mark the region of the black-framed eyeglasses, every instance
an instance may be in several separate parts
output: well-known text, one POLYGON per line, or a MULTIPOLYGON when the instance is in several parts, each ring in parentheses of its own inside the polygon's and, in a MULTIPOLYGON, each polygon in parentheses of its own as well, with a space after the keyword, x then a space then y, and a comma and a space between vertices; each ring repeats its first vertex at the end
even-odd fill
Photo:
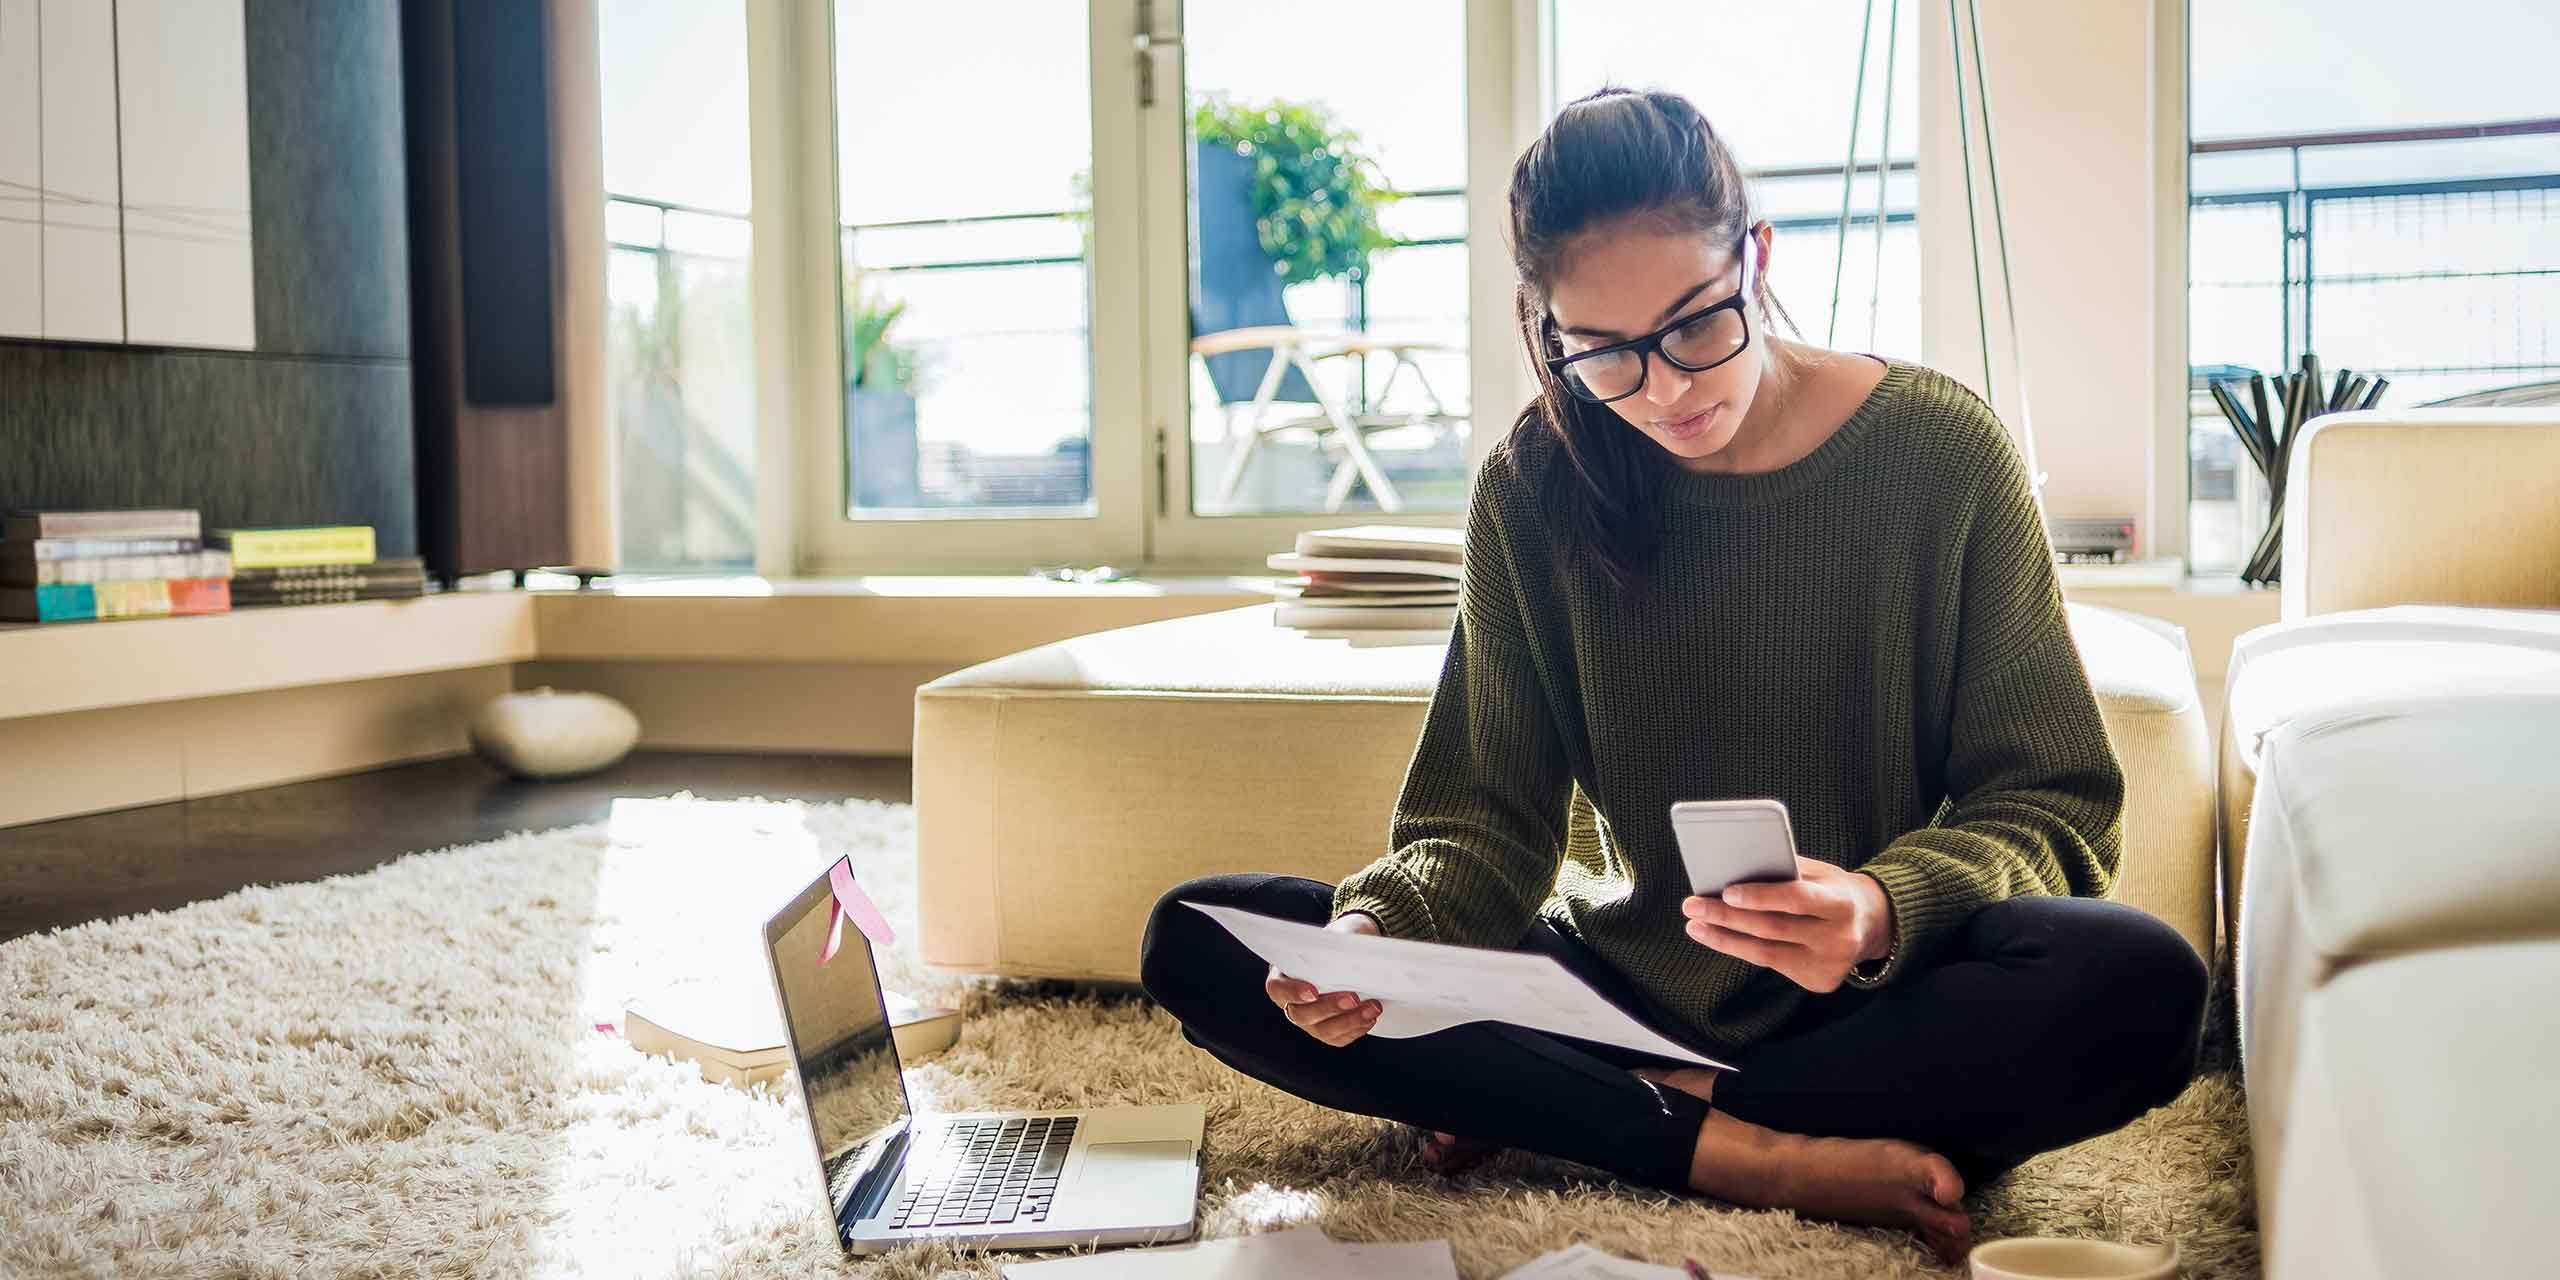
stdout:
POLYGON ((1751 234, 1747 229, 1736 248, 1741 264, 1740 286, 1733 295, 1681 316, 1649 334, 1568 355, 1548 357, 1544 364, 1573 395, 1588 402, 1607 403, 1633 396, 1644 388, 1650 354, 1657 354, 1674 367, 1690 373, 1706 372, 1740 355, 1749 345, 1751 332, 1746 313, 1755 278, 1751 234))

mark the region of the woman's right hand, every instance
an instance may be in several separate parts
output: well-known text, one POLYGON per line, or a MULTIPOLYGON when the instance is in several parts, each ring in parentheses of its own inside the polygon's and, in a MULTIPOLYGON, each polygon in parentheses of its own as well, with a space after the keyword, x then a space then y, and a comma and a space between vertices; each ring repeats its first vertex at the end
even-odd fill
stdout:
MULTIPOLYGON (((1292 1022, 1329 1046, 1342 1047, 1365 1035, 1375 1024, 1381 1007, 1376 1000, 1364 1001, 1353 992, 1317 992, 1313 985, 1284 975, 1274 965, 1266 979, 1265 992, 1292 1022)), ((1376 921, 1365 913, 1352 912, 1333 919, 1327 929, 1378 936, 1381 931, 1376 921)))

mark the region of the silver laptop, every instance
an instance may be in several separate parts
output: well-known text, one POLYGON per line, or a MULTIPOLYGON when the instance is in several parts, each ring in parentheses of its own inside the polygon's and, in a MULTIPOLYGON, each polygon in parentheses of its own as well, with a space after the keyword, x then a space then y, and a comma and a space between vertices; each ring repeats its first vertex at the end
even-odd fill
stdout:
POLYGON ((835 919, 829 875, 821 875, 765 924, 767 954, 836 1234, 849 1253, 876 1253, 909 1241, 939 1239, 967 1245, 1019 1249, 1102 1243, 1154 1243, 1188 1238, 1194 1231, 1204 1110, 1199 1104, 1058 1111, 918 1115, 910 1105, 872 950, 861 929, 848 919, 832 960, 819 960, 835 919))

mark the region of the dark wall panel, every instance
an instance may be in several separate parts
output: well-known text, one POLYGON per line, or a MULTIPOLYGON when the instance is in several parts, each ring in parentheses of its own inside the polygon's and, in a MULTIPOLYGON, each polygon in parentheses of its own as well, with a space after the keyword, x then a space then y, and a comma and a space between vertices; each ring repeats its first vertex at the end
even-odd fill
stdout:
POLYGON ((261 352, 404 358, 410 354, 399 20, 390 0, 251 0, 245 10, 258 340, 261 352))
POLYGON ((0 344, 0 387, 9 388, 0 416, 33 424, 0 431, 0 504, 63 506, 191 506, 201 508, 208 527, 319 523, 372 524, 384 555, 415 554, 416 515, 410 453, 409 370, 398 362, 273 359, 220 353, 160 352, 144 356, 105 347, 0 344))
POLYGON ((398 14, 392 0, 248 0, 245 7, 254 266, 259 350, 239 353, 0 341, 0 510, 23 507, 192 506, 202 508, 209 525, 357 523, 376 525, 384 554, 411 554, 417 540, 398 14))
POLYGON ((552 167, 547 126, 546 11, 541 3, 466 2, 453 10, 453 99, 466 395, 476 405, 549 406, 555 399, 551 181, 552 167))

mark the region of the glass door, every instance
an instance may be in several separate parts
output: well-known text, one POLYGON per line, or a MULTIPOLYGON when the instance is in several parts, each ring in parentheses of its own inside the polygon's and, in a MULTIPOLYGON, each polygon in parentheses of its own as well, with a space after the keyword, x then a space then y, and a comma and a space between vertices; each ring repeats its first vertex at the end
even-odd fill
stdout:
POLYGON ((1250 563, 1288 547, 1299 529, 1377 522, 1453 523, 1465 502, 1471 452, 1467 179, 1467 7, 1463 0, 1312 0, 1287 6, 1236 0, 1156 0, 1138 5, 1148 289, 1147 420, 1157 448, 1152 557, 1159 562, 1250 563))
POLYGON ((1129 76, 1124 57, 1093 54, 1129 39, 1128 0, 1028 5, 920 5, 890 0, 833 0, 834 149, 843 488, 818 556, 839 564, 1013 567, 1037 563, 1133 563, 1143 539, 1135 376, 1121 371, 1135 356, 1136 273, 1120 258, 1136 243, 1130 136, 1135 120, 1115 80, 1129 76))

